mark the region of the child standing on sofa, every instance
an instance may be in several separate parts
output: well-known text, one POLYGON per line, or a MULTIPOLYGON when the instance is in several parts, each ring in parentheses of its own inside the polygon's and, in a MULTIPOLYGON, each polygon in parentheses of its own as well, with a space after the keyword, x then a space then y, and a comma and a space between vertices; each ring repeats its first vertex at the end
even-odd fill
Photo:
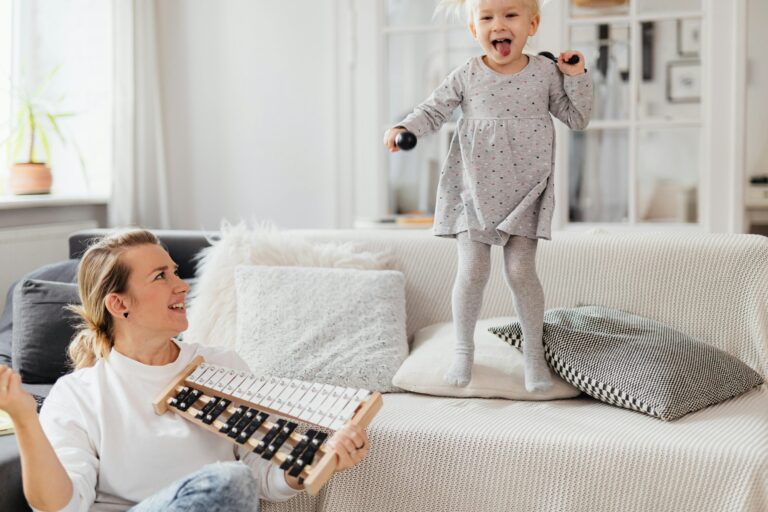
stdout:
POLYGON ((527 40, 536 33, 540 22, 539 0, 442 0, 438 9, 464 9, 469 22, 469 30, 485 52, 452 71, 432 95, 401 122, 386 132, 383 142, 391 152, 399 151, 394 140, 401 131, 410 131, 418 137, 438 130, 458 106, 462 111, 439 181, 433 231, 435 235, 456 238, 458 251, 458 270, 452 293, 452 309, 457 341, 452 364, 443 379, 452 386, 465 386, 470 382, 474 351, 473 336, 490 270, 490 250, 492 245, 503 246, 505 279, 511 290, 524 335, 525 386, 530 391, 547 391, 554 383, 545 359, 542 340, 544 305, 543 290, 535 270, 535 258, 538 238, 549 240, 554 199, 554 128, 550 113, 573 129, 584 129, 589 122, 592 105, 592 83, 586 73, 583 54, 575 51, 562 52, 556 63, 544 57, 523 53, 527 40), (573 65, 566 62, 575 54, 580 60, 573 65))

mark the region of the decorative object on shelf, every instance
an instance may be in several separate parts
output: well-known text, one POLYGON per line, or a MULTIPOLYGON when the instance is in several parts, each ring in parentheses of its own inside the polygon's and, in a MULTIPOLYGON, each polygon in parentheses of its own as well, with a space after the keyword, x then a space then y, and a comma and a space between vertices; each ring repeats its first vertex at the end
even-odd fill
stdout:
POLYGON ((701 23, 699 19, 679 19, 677 23, 677 52, 682 57, 698 58, 700 49, 701 23))
MULTIPOLYGON (((68 143, 59 123, 61 119, 74 116, 73 112, 58 112, 56 106, 65 98, 61 97, 51 101, 44 93, 60 68, 56 66, 39 85, 32 90, 18 89, 18 109, 15 118, 17 122, 12 128, 4 143, 9 171, 9 190, 13 195, 50 194, 53 180, 51 170, 51 151, 50 142, 52 134, 56 135, 63 145, 68 143)), ((73 142, 80 161, 81 169, 85 167, 78 146, 73 142)))
POLYGON ((667 98, 670 103, 696 103, 700 101, 701 93, 701 76, 700 63, 697 61, 673 61, 668 63, 667 68, 667 98))
POLYGON ((645 82, 652 82, 654 79, 654 60, 655 55, 654 46, 656 31, 656 25, 654 21, 641 22, 642 60, 642 80, 645 82))
POLYGON ((768 208, 768 174, 758 175, 750 177, 750 183, 746 190, 745 199, 745 205, 749 208, 768 208))

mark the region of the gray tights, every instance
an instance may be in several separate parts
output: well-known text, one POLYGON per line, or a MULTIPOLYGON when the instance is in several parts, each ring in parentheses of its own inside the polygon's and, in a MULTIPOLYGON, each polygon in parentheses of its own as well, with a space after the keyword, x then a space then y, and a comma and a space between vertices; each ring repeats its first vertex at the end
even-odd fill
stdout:
MULTIPOLYGON (((535 262, 537 240, 519 236, 511 236, 504 248, 504 273, 506 281, 512 292, 514 305, 523 330, 523 348, 526 390, 533 392, 549 390, 553 384, 552 377, 545 360, 542 339, 544 304, 544 293, 536 273, 535 262)), ((452 294, 452 305, 456 342, 453 362, 443 379, 452 386, 465 386, 470 382, 474 351, 474 330, 481 309, 484 290, 490 274, 490 245, 470 240, 467 231, 457 234, 458 260, 458 270, 452 294)))

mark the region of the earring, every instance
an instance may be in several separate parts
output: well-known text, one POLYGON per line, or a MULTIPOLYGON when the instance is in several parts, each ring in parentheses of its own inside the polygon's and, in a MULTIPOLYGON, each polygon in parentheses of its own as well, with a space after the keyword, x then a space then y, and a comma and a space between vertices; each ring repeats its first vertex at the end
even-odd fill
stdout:
POLYGON ((128 312, 124 312, 123 316, 125 317, 123 318, 128 318, 129 314, 128 312))

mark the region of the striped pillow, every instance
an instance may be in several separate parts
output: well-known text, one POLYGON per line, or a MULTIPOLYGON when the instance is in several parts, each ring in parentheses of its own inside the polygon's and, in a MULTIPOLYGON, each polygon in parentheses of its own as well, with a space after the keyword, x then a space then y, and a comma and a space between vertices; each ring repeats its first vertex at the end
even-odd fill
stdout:
MULTIPOLYGON (((565 380, 592 397, 610 404, 644 413, 667 422, 739 395, 763 383, 762 376, 730 354, 653 320, 603 306, 549 309, 544 316, 543 339, 546 359, 555 372, 565 380)), ((514 347, 521 349, 522 335, 520 322, 488 329, 514 347)))

